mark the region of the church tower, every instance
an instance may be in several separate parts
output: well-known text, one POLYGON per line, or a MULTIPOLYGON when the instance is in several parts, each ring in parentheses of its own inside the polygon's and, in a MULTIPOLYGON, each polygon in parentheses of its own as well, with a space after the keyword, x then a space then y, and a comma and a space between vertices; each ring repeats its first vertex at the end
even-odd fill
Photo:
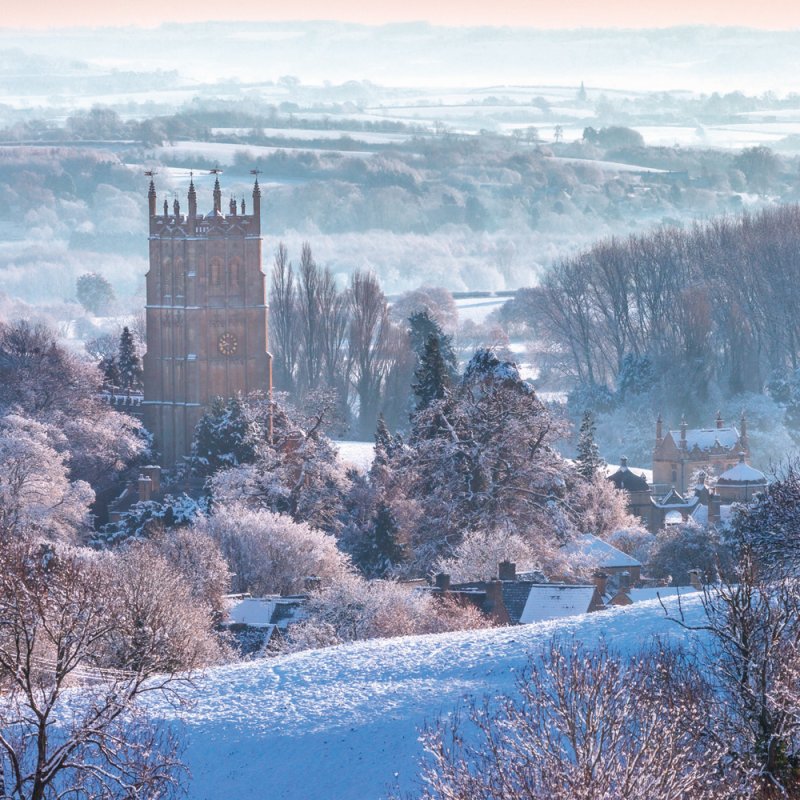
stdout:
POLYGON ((176 197, 171 212, 166 198, 159 215, 154 182, 149 185, 149 270, 146 277, 146 325, 147 351, 144 357, 144 417, 146 427, 152 432, 162 465, 171 466, 190 454, 194 428, 214 396, 226 398, 254 391, 271 392, 271 357, 268 351, 268 313, 265 276, 261 269, 260 190, 256 177, 252 195, 252 213, 247 215, 244 199, 239 208, 232 198, 226 215, 222 213, 222 193, 217 176, 213 193, 213 210, 204 216, 198 215, 196 190, 192 179, 188 193, 188 213, 183 215, 176 197))

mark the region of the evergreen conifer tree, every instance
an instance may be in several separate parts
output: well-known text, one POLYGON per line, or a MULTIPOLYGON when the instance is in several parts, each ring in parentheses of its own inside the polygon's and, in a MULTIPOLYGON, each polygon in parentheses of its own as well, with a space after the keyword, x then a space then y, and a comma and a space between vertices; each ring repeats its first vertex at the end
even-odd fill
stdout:
POLYGON ((455 382, 458 375, 458 361, 452 343, 452 337, 444 332, 436 319, 430 316, 428 310, 414 312, 409 318, 410 327, 409 332, 412 348, 417 356, 418 360, 422 358, 429 339, 432 335, 438 339, 440 352, 448 371, 451 383, 455 382))
POLYGON ((576 462, 577 469, 580 475, 587 480, 591 480, 607 463, 601 458, 595 439, 596 427, 592 413, 588 410, 584 412, 579 432, 578 451, 576 462))
POLYGON ((426 343, 415 373, 416 382, 411 387, 417 399, 416 411, 427 408, 434 401, 443 399, 451 383, 450 375, 441 350, 439 336, 431 335, 426 343))
POLYGON ((396 518, 390 506, 384 501, 380 501, 377 508, 373 526, 364 543, 358 560, 365 575, 370 578, 378 578, 383 577, 395 567, 405 560, 405 551, 399 539, 399 526, 396 518))
POLYGON ((197 424, 194 434, 193 449, 194 468, 202 474, 212 474, 220 469, 253 462, 256 456, 256 434, 255 427, 249 419, 243 401, 237 396, 226 401, 217 397, 197 424))
POLYGON ((141 385, 141 367, 134 340, 129 328, 125 326, 120 337, 119 350, 116 366, 120 388, 126 391, 138 389, 141 385))

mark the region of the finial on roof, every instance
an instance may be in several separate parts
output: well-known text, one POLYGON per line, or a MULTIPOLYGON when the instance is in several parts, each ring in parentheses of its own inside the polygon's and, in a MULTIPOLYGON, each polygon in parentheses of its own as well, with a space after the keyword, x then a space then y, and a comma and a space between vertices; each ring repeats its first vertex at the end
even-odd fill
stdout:
POLYGON ((622 470, 627 469, 627 465, 628 461, 627 456, 622 455, 620 459, 620 466, 622 470))

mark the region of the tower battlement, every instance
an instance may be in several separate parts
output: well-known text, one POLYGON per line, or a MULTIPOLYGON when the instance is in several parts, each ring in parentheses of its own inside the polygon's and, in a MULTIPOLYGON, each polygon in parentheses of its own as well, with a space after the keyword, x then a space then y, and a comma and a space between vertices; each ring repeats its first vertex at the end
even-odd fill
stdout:
POLYGON ((227 213, 222 212, 222 195, 219 179, 215 181, 212 210, 205 214, 198 214, 196 190, 192 178, 187 195, 187 211, 183 214, 178 198, 174 198, 171 209, 168 199, 164 197, 162 213, 158 213, 158 199, 154 181, 151 180, 148 195, 151 236, 170 236, 243 235, 260 236, 261 232, 261 193, 257 178, 254 185, 252 195, 251 213, 247 213, 247 205, 244 199, 229 198, 227 213))

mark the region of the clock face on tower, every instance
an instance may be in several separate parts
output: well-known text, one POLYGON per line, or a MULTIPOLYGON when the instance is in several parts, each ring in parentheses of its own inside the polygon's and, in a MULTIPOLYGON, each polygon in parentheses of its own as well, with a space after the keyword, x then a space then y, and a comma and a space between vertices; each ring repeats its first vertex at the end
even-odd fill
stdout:
POLYGON ((231 356, 236 353, 238 346, 238 342, 236 336, 230 332, 226 332, 221 334, 218 341, 218 348, 220 353, 225 356, 231 356))

